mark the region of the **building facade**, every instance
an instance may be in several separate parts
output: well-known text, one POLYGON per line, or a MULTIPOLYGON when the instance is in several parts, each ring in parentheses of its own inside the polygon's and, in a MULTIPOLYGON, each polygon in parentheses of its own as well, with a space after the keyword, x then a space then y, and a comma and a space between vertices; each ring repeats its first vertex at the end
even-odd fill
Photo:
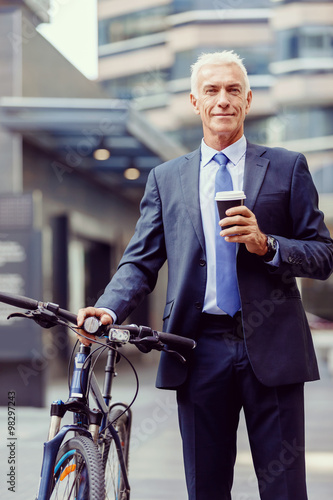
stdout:
MULTIPOLYGON (((269 120, 272 126, 269 130, 268 138, 270 143, 303 152, 307 158, 311 172, 320 196, 320 206, 324 212, 332 234, 333 204, 333 7, 332 1, 292 1, 287 0, 275 2, 271 25, 275 41, 274 59, 270 66, 275 82, 272 89, 272 98, 277 108, 277 115, 269 120)), ((322 316, 332 318, 331 307, 332 279, 324 283, 311 280, 302 280, 303 299, 308 310, 322 316)))

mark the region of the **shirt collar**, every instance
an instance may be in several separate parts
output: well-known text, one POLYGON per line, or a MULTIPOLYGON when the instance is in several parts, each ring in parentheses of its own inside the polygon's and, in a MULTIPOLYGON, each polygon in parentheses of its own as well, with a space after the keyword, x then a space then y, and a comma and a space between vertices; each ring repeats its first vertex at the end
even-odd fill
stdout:
MULTIPOLYGON (((229 158, 233 165, 237 165, 237 164, 245 153, 246 151, 246 140, 244 134, 240 139, 226 148, 221 151, 229 158)), ((201 147, 201 166, 202 168, 208 165, 218 151, 206 145, 206 144, 202 138, 201 147)))

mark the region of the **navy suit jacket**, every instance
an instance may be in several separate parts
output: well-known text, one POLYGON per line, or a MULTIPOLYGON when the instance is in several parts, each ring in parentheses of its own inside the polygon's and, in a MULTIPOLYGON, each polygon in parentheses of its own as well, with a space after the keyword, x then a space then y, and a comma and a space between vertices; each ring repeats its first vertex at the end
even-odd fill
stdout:
MULTIPOLYGON (((248 355, 256 377, 265 385, 274 386, 316 380, 319 376, 312 339, 295 278, 299 276, 325 280, 332 272, 333 254, 332 241, 323 220, 323 215, 318 209, 318 198, 304 155, 279 148, 268 148, 248 143, 245 164, 244 187, 247 207, 255 213, 261 231, 278 239, 281 259, 279 267, 272 267, 259 256, 249 253, 243 244, 239 245, 237 257, 237 272, 242 305, 242 319, 248 355)), ((200 149, 158 166, 150 172, 141 206, 141 214, 134 235, 125 252, 118 269, 96 306, 112 308, 116 313, 120 324, 155 286, 159 269, 168 260, 168 282, 163 329, 171 333, 197 338, 207 279, 205 246, 199 200, 199 179, 200 149)), ((163 388, 176 388, 186 380, 186 366, 162 352, 157 379, 157 386, 163 388)))

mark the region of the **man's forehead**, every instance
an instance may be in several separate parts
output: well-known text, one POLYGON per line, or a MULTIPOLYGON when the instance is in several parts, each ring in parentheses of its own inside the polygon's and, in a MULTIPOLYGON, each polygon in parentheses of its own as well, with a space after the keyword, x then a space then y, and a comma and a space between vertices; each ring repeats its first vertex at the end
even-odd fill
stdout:
POLYGON ((237 64, 233 63, 224 63, 222 64, 207 64, 201 67, 198 74, 198 78, 202 85, 209 85, 211 82, 218 83, 222 81, 225 82, 229 82, 232 84, 236 84, 244 86, 244 76, 242 71, 237 64))

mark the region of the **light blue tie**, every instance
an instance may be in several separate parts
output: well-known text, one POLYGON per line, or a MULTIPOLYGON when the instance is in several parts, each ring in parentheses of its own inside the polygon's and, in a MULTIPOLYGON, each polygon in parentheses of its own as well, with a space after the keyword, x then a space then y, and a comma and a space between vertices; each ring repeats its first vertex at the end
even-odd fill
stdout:
MULTIPOLYGON (((218 224, 220 218, 216 207, 216 229, 215 233, 216 249, 216 298, 217 306, 229 315, 234 316, 241 306, 237 280, 236 263, 236 243, 226 242, 224 238, 220 236, 221 227, 218 224)), ((233 185, 231 176, 226 167, 228 159, 221 151, 212 158, 221 166, 216 174, 215 183, 215 192, 226 191, 233 191, 233 185)))

